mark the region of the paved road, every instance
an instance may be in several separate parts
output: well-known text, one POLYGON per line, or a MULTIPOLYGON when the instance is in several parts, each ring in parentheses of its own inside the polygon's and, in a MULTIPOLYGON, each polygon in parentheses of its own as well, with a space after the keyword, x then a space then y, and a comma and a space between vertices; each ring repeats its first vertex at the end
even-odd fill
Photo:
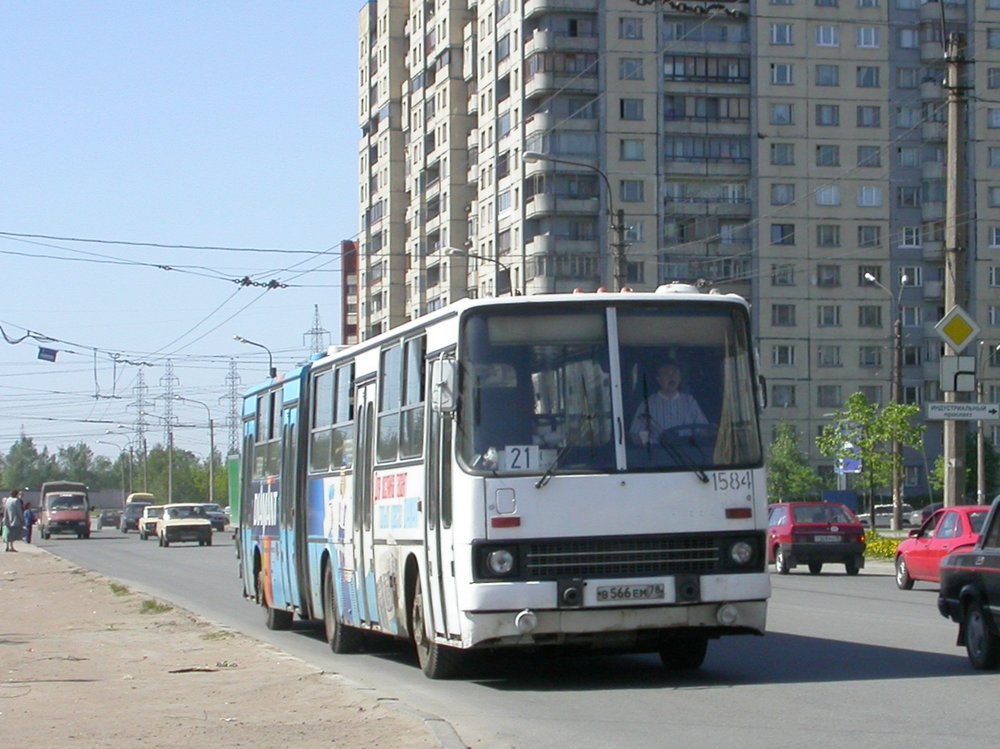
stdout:
POLYGON ((219 533, 214 547, 176 546, 164 550, 131 534, 101 532, 88 542, 54 539, 43 544, 55 553, 274 644, 325 669, 339 672, 366 688, 447 720, 467 746, 484 747, 579 748, 738 745, 741 749, 870 745, 947 748, 995 742, 990 716, 1000 690, 1000 674, 973 672, 962 649, 954 647, 956 628, 936 613, 936 588, 918 583, 914 591, 898 591, 889 564, 872 564, 857 577, 847 577, 839 568, 815 577, 799 570, 788 576, 775 576, 767 637, 735 638, 712 643, 703 670, 687 677, 665 673, 654 655, 600 656, 521 654, 484 661, 477 677, 461 682, 426 681, 406 648, 386 646, 363 656, 333 656, 312 627, 298 626, 293 632, 273 633, 265 630, 259 610, 240 598, 233 549, 219 533))

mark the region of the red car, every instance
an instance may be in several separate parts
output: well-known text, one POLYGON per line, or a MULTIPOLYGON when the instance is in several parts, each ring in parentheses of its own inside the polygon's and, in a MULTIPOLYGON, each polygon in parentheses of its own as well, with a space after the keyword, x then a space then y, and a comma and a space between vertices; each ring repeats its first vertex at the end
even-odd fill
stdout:
POLYGON ((976 545, 990 506, 968 505, 940 509, 930 516, 919 529, 911 530, 908 538, 899 544, 895 560, 896 580, 899 589, 910 590, 917 580, 938 583, 940 562, 948 554, 967 551, 976 545))
POLYGON ((824 563, 844 564, 848 575, 856 575, 864 565, 865 531, 857 517, 843 504, 826 502, 790 502, 769 505, 767 546, 768 562, 774 562, 777 573, 786 574, 799 563, 807 565, 811 574, 820 574, 824 563))

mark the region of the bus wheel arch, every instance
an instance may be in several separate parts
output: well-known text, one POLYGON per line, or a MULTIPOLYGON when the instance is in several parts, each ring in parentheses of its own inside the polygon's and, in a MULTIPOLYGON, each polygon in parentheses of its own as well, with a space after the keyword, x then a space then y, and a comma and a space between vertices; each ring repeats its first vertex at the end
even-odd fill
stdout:
POLYGON ((339 616, 339 609, 336 598, 336 588, 334 578, 333 566, 328 554, 323 559, 321 564, 322 576, 322 603, 324 634, 332 652, 339 654, 351 654, 360 652, 363 648, 363 636, 361 630, 343 623, 339 616))
POLYGON ((407 620, 409 631, 421 669, 427 677, 436 680, 453 678, 460 675, 464 668, 466 654, 460 649, 444 645, 437 642, 427 619, 428 606, 424 601, 418 566, 413 562, 411 575, 411 564, 408 559, 405 590, 407 590, 408 612, 407 620))

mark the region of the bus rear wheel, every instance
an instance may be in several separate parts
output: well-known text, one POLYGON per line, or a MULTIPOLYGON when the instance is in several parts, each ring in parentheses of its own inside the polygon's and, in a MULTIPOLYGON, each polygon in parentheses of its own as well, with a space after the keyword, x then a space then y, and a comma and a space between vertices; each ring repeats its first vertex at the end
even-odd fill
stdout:
POLYGON ((264 571, 258 572, 258 582, 259 598, 265 613, 265 623, 268 629, 273 630, 286 630, 291 628, 292 622, 292 616, 291 612, 276 609, 271 606, 271 602, 267 598, 266 590, 264 586, 264 571))
POLYGON ((351 654, 359 652, 362 648, 362 635, 360 631, 344 624, 339 618, 334 589, 332 565, 328 565, 324 576, 323 591, 323 615, 325 636, 332 652, 339 654, 351 654))
POLYGON ((421 584, 418 577, 415 587, 411 610, 411 633, 421 669, 428 678, 440 680, 453 678, 461 673, 463 662, 463 653, 458 649, 438 644, 428 630, 429 624, 423 602, 421 584))

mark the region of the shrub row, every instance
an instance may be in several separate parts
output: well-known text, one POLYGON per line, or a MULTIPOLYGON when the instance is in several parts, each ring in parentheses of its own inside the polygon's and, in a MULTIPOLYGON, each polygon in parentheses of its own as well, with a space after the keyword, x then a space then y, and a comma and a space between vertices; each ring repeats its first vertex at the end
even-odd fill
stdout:
POLYGON ((868 530, 866 533, 866 549, 865 554, 866 558, 894 560, 897 549, 902 539, 887 538, 881 536, 874 530, 868 530))

